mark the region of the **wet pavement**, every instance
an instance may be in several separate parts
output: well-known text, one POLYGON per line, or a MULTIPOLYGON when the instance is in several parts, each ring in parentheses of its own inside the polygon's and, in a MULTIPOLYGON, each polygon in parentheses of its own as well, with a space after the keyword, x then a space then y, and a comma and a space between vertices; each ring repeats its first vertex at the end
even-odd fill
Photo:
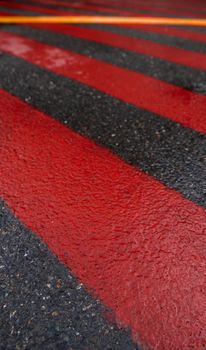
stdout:
MULTIPOLYGON (((151 349, 197 350, 206 348, 206 136, 206 28, 145 25, 0 25, 0 159, 1 163, 0 184, 0 349, 69 349, 112 349, 116 350, 151 349)), ((1 15, 50 15, 83 14, 163 16, 200 18, 206 16, 206 4, 203 0, 182 2, 165 0, 152 1, 130 0, 90 0, 81 2, 61 0, 4 1, 0 2, 1 15)))

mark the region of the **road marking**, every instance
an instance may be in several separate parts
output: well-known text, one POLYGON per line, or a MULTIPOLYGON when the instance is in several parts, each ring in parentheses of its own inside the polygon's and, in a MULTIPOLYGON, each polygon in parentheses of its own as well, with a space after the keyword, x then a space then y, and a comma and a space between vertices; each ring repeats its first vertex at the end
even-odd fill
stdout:
POLYGON ((173 25, 206 26, 206 19, 189 18, 179 18, 157 17, 129 17, 125 16, 121 17, 111 16, 0 16, 0 23, 11 23, 15 24, 30 23, 55 23, 59 24, 64 23, 64 24, 73 23, 82 23, 109 24, 146 24, 151 25, 149 24, 173 25))
POLYGON ((205 268, 206 264, 205 251, 206 213, 204 209, 185 199, 178 193, 166 187, 158 181, 127 164, 103 148, 86 138, 82 137, 2 90, 0 94, 1 128, 2 132, 0 193, 23 222, 46 241, 49 247, 65 264, 69 266, 87 288, 92 291, 108 306, 114 311, 117 318, 122 324, 131 327, 135 339, 153 348, 158 343, 160 348, 188 349, 191 341, 195 349, 200 349, 204 338, 206 296, 204 287, 206 282, 205 268))
POLYGON ((200 132, 206 133, 205 114, 206 96, 198 94, 182 88, 164 82, 137 72, 133 72, 77 53, 69 50, 66 50, 50 45, 43 44, 35 40, 4 31, 0 32, 0 49, 3 51, 24 59, 34 64, 53 72, 78 81, 135 106, 146 109, 200 132))
MULTIPOLYGON (((160 43, 151 41, 148 46, 148 40, 140 38, 136 38, 128 37, 111 32, 106 31, 102 31, 98 29, 89 28, 78 26, 68 25, 44 24, 29 24, 31 28, 47 30, 53 32, 63 34, 77 38, 84 39, 119 48, 124 50, 124 49, 138 54, 142 54, 159 58, 175 63, 183 65, 194 68, 199 70, 201 69, 206 71, 206 65, 205 54, 200 52, 191 51, 181 48, 167 45, 167 46, 160 43)), ((140 28, 146 28, 141 25, 140 28)), ((206 34, 204 38, 206 40, 206 34)))

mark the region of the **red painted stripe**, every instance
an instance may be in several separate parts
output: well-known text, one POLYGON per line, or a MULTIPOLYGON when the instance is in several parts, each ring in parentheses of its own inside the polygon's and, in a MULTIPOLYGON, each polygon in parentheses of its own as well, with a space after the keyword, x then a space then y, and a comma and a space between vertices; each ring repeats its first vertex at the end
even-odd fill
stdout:
MULTIPOLYGON (((147 11, 147 13, 151 13, 152 14, 155 12, 163 13, 167 14, 184 15, 189 15, 194 16, 194 15, 202 17, 202 13, 194 10, 189 9, 189 11, 187 6, 178 9, 165 7, 163 8, 159 7, 158 8, 156 3, 152 5, 153 4, 143 4, 139 2, 134 4, 135 3, 128 3, 127 1, 126 5, 125 7, 125 2, 119 1, 117 2, 119 3, 114 2, 106 3, 102 1, 97 3, 93 3, 89 1, 86 2, 82 4, 80 3, 65 3, 64 1, 48 0, 42 0, 41 2, 46 5, 54 4, 55 5, 63 6, 66 8, 82 8, 100 11, 100 7, 102 12, 103 11, 117 12, 120 9, 117 7, 121 6, 121 11, 122 11, 126 11, 124 12, 129 14, 135 10, 140 11, 147 11), (111 4, 115 6, 116 6, 116 8, 111 6, 111 4), (124 6, 126 9, 124 10, 124 6)), ((35 2, 40 2, 37 0, 32 0, 35 2)))
MULTIPOLYGON (((11 9, 27 10, 28 11, 38 12, 42 14, 47 13, 47 14, 56 15, 64 15, 68 14, 68 11, 63 11, 50 8, 49 8, 27 4, 19 3, 21 4, 13 3, 12 1, 12 3, 5 1, 2 0, 0 3, 1 5, 11 9)), ((77 12, 72 13, 72 12, 69 14, 77 14, 77 12)))
POLYGON ((9 53, 25 59, 35 64, 59 74, 79 81, 124 101, 145 109, 150 110, 174 121, 182 123, 182 125, 195 129, 204 133, 206 132, 205 113, 206 101, 206 97, 161 81, 148 76, 117 67, 85 56, 44 44, 38 42, 33 40, 2 31, 0 33, 0 49, 9 53))
MULTIPOLYGON (((59 10, 41 6, 28 4, 22 4, 24 3, 19 4, 15 3, 11 3, 7 1, 4 1, 2 0, 1 3, 2 6, 5 6, 9 8, 27 10, 34 11, 42 13, 45 13, 57 15, 63 15, 68 14, 68 11, 59 10)), ((116 9, 115 12, 116 14, 120 13, 126 15, 131 15, 131 11, 121 10, 116 9)), ((73 6, 71 3, 71 10, 75 12, 75 8, 81 8, 81 6, 77 6, 74 4, 73 6)), ((92 6, 92 10, 98 11, 99 10, 99 6, 92 6)), ((82 9, 86 11, 87 5, 82 5, 82 9)), ((105 11, 105 8, 102 8, 101 11, 105 11)), ((108 8, 108 12, 114 13, 114 11, 111 11, 110 12, 108 8)), ((88 8, 88 10, 91 10, 91 8, 88 8)), ((143 14, 139 13, 137 14, 141 15, 143 14)))
MULTIPOLYGON (((76 37, 98 42, 128 50, 138 53, 142 53, 146 55, 157 57, 163 59, 176 63, 202 70, 206 70, 206 55, 199 53, 186 50, 156 43, 151 41, 148 46, 148 40, 132 38, 130 37, 88 28, 68 25, 61 25, 43 24, 41 25, 30 25, 30 26, 43 29, 50 30, 56 32, 70 35, 76 37)), ((206 42, 206 35, 205 40, 206 42)))
MULTIPOLYGON (((91 4, 79 3, 65 3, 61 1, 51 0, 41 0, 41 2, 44 6, 45 5, 49 6, 50 4, 53 5, 63 6, 69 10, 78 9, 89 11, 103 12, 107 13, 106 12, 113 14, 111 13, 116 13, 118 12, 116 9, 104 7, 96 5, 91 4)), ((39 0, 33 0, 33 2, 39 2, 39 0)), ((130 12, 126 11, 124 12, 130 14, 128 13, 130 12)))
MULTIPOLYGON (((119 8, 119 6, 125 8, 129 13, 133 13, 135 11, 143 11, 147 14, 155 15, 155 13, 160 13, 163 17, 163 15, 180 16, 193 16, 194 18, 194 11, 189 10, 188 11, 186 6, 183 10, 180 9, 176 10, 173 8, 174 9, 164 8, 157 8, 153 5, 154 6, 150 5, 149 6, 144 4, 145 5, 135 4, 127 4, 127 6, 123 6, 125 5, 125 2, 119 2, 116 5, 117 11, 119 8)), ((202 17, 202 15, 199 11, 199 13, 195 13, 195 16, 198 17, 202 17)), ((106 4, 107 8, 108 8, 112 5, 110 4, 106 4)), ((103 5, 103 3, 100 4, 103 5)))
POLYGON ((108 306, 112 308, 118 321, 131 328, 135 339, 153 349, 201 349, 205 345, 206 333, 205 329, 206 319, 206 256, 206 212, 174 191, 167 188, 157 181, 126 164, 106 150, 96 145, 91 141, 80 136, 22 102, 0 90, 1 150, 0 156, 1 164, 0 193, 13 209, 18 217, 30 228, 44 239, 50 248, 66 265, 70 266, 83 283, 108 306))
MULTIPOLYGON (((37 11, 42 13, 46 12, 52 14, 65 14, 69 11, 64 11, 41 6, 32 5, 28 4, 22 4, 24 3, 19 4, 15 3, 11 3, 7 1, 4 1, 2 0, 1 3, 2 6, 6 6, 10 8, 21 9, 26 10, 37 11)), ((119 9, 115 10, 116 13, 122 13, 120 14, 130 15, 131 13, 130 11, 122 10, 117 10, 119 9)), ((92 5, 92 10, 98 10, 99 8, 99 6, 92 5)), ((73 6, 71 3, 71 8, 73 11, 72 7, 76 8, 76 5, 74 4, 73 6)), ((83 9, 86 10, 87 6, 88 5, 83 5, 83 9)), ((79 7, 77 5, 77 8, 82 8, 80 7, 79 7)), ((103 8, 104 10, 106 9, 104 8, 103 8)), ((112 12, 114 12, 113 11, 109 11, 112 12)))
MULTIPOLYGON (((197 32, 190 30, 184 30, 180 28, 169 27, 163 26, 162 28, 157 26, 154 29, 152 26, 151 31, 156 31, 154 32, 165 34, 167 35, 180 37, 186 39, 195 41, 206 42, 206 35, 205 33, 197 32)), ((145 26, 144 29, 145 30, 146 30, 145 26)))
MULTIPOLYGON (((137 1, 131 1, 123 2, 123 6, 124 5, 128 6, 128 4, 140 4, 144 5, 146 4, 153 8, 154 7, 158 6, 169 7, 177 6, 178 8, 182 8, 182 9, 186 8, 190 8, 192 10, 198 10, 199 7, 197 6, 201 6, 200 10, 201 10, 202 6, 204 10, 205 1, 203 0, 202 2, 197 0, 193 0, 189 1, 189 0, 179 2, 173 0, 172 2, 170 1, 156 1, 154 2, 153 0, 147 1, 149 0, 145 1, 144 0, 140 1, 139 0, 137 1)), ((117 1, 112 0, 108 2, 108 1, 97 0, 91 1, 93 0, 85 0, 84 3, 101 4, 101 3, 107 5, 111 3, 119 5, 119 0, 117 1)), ((64 1, 65 3, 67 2, 65 1, 64 1)))
MULTIPOLYGON (((200 10, 198 13, 197 9, 190 9, 186 6, 183 8, 176 9, 173 7, 174 8, 163 7, 165 8, 157 7, 155 2, 155 4, 148 4, 137 2, 139 3, 126 3, 126 7, 124 1, 118 1, 118 3, 114 2, 106 3, 102 1, 97 3, 95 2, 93 3, 89 1, 82 3, 85 8, 85 9, 89 9, 89 7, 93 8, 94 10, 99 8, 101 6, 102 11, 106 10, 111 11, 123 11, 128 14, 134 14, 134 11, 143 11, 149 14, 154 14, 155 12, 162 13, 162 15, 167 14, 167 15, 190 16, 202 17, 203 15, 200 10), (121 7, 121 9, 118 8, 121 7)), ((42 2, 45 4, 54 4, 66 7, 81 7, 82 4, 76 3, 72 3, 58 2, 54 0, 43 0, 42 2)), ((38 0, 34 0, 32 1, 37 1, 38 3, 38 0)))
MULTIPOLYGON (((193 6, 188 6, 188 3, 183 5, 183 4, 173 2, 171 3, 159 3, 155 1, 147 2, 139 2, 141 1, 136 2, 126 1, 128 2, 121 1, 115 2, 117 1, 110 1, 109 3, 104 1, 86 1, 83 3, 90 4, 94 4, 108 7, 112 5, 120 6, 123 8, 129 8, 134 11, 135 9, 137 10, 144 9, 151 12, 155 12, 155 11, 168 13, 169 14, 173 13, 178 15, 183 14, 188 14, 192 15, 197 14, 202 15, 202 14, 201 10, 205 10, 204 4, 200 4, 201 7, 198 12, 198 9, 197 2, 193 3, 193 6)), ((48 2, 48 0, 44 0, 44 2, 48 2)), ((49 0, 50 3, 51 0, 49 0)))
MULTIPOLYGON (((165 35, 181 37, 186 39, 204 42, 206 41, 206 34, 191 31, 172 27, 168 26, 162 26, 140 25, 118 25, 121 26, 119 27, 124 26, 137 29, 141 29, 145 31, 151 32, 155 32, 161 34, 165 34, 165 35)), ((20 4, 10 3, 6 1, 1 1, 1 5, 9 8, 20 9, 39 12, 43 14, 60 15, 65 15, 69 13, 71 15, 76 14, 76 12, 65 11, 36 6, 34 6, 26 4, 20 4)), ((127 14, 127 12, 118 10, 115 12, 118 14, 127 14)), ((133 13, 133 15, 138 15, 142 16, 142 14, 140 13, 133 13)), ((148 41, 149 43, 150 45, 150 41, 148 41)), ((75 11, 75 9, 72 10, 75 11)), ((85 5, 84 8, 85 10, 85 5)))
POLYGON ((206 34, 198 32, 194 32, 189 30, 185 30, 168 26, 163 26, 153 25, 147 26, 149 25, 129 25, 125 24, 120 26, 132 28, 139 30, 143 30, 147 32, 153 32, 159 34, 163 34, 169 36, 180 37, 185 39, 197 41, 204 42, 206 41, 206 34))
MULTIPOLYGON (((26 11, 30 11, 38 13, 39 11, 39 14, 43 14, 60 15, 66 15, 68 12, 59 10, 55 10, 51 8, 42 7, 29 4, 22 4, 24 3, 18 4, 14 3, 10 3, 6 1, 1 1, 0 4, 2 6, 12 10, 13 9, 21 10, 26 11)), ((11 15, 11 12, 6 12, 6 8, 5 10, 1 10, 0 13, 4 15, 5 14, 6 16, 7 13, 11 15)), ((70 15, 75 14, 76 16, 77 12, 69 12, 69 13, 70 15)))

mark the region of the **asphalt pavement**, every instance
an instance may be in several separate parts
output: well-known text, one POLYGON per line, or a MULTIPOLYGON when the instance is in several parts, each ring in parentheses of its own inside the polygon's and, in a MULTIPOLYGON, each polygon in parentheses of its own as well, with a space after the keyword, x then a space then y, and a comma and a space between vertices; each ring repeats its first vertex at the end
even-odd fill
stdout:
MULTIPOLYGON (((206 274, 206 66, 206 28, 186 26, 88 24, 70 25, 63 24, 19 25, 3 24, 0 28, 0 260, 0 350, 42 350, 46 349, 57 350, 165 350, 200 350, 206 348, 206 274)), ((200 18, 206 16, 206 3, 202 0, 176 1, 104 0, 71 1, 61 0, 0 0, 0 15, 113 15, 154 16, 200 18)))

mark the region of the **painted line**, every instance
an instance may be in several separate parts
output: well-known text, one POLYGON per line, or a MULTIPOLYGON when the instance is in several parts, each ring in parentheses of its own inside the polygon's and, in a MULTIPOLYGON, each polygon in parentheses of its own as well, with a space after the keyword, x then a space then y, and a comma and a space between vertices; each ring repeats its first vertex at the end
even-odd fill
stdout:
POLYGON ((175 25, 202 26, 206 26, 206 19, 200 19, 192 18, 188 19, 182 18, 144 17, 128 17, 100 16, 0 16, 0 23, 18 24, 29 23, 55 23, 60 24, 62 23, 67 24, 71 23, 92 24, 90 23, 99 24, 144 24, 151 25, 149 24, 166 25, 175 25))
MULTIPOLYGON (((4 29, 11 33, 17 34, 30 39, 39 40, 44 44, 51 45, 63 49, 72 51, 85 56, 111 64, 123 69, 127 69, 132 72, 141 73, 167 83, 204 95, 204 88, 203 81, 206 80, 206 68, 205 55, 201 54, 192 53, 183 50, 175 56, 177 61, 179 56, 182 61, 195 64, 196 68, 178 64, 157 58, 158 52, 153 47, 154 55, 151 57, 140 52, 152 52, 147 43, 141 42, 135 45, 135 39, 129 39, 113 34, 89 29, 70 25, 43 24, 31 25, 17 25, 16 26, 8 25, 4 29), (134 45, 134 50, 128 50, 129 47, 133 48, 134 45), (202 67, 205 71, 200 70, 202 67), (63 35, 65 30, 66 35, 63 35), (171 70, 173 73, 171 76, 171 70)), ((170 52, 170 46, 168 51, 164 49, 158 51, 164 55, 170 52)), ((175 47, 174 51, 179 51, 175 47)))
POLYGON ((206 53, 206 48, 205 44, 206 38, 206 34, 193 32, 187 31, 185 28, 184 30, 180 27, 159 26, 135 25, 110 25, 108 24, 100 25, 91 24, 86 27, 100 30, 104 32, 110 32, 129 37, 137 39, 143 39, 147 41, 149 46, 152 43, 157 43, 166 46, 182 49, 193 52, 198 52, 204 54, 206 53))
MULTIPOLYGON (((111 8, 107 8, 98 6, 90 5, 88 3, 83 5, 84 4, 78 5, 80 4, 73 4, 69 3, 71 4, 65 4, 65 8, 71 9, 82 10, 87 11, 92 10, 96 12, 102 12, 102 14, 106 12, 111 14, 111 16, 114 12, 116 15, 120 14, 124 15, 131 16, 131 13, 129 11, 120 10, 119 7, 115 10, 111 8)), ((195 32, 191 30, 186 30, 178 28, 168 27, 162 29, 166 29, 166 34, 169 34, 170 30, 172 30, 172 35, 176 35, 181 37, 186 38, 193 40, 195 40, 206 41, 206 35, 203 33, 199 32, 195 32)), ((190 17, 194 16, 198 18, 202 18, 203 14, 199 14, 197 15, 194 11, 190 13, 190 17)), ((142 14, 137 12, 136 13, 133 9, 132 15, 142 16, 142 14)), ((49 5, 47 0, 42 3, 41 1, 41 4, 50 6, 49 5)), ((38 1, 40 0, 33 0, 32 3, 36 3, 38 7, 39 2, 38 1)), ((55 1, 49 0, 50 4, 51 2, 55 4, 55 1)), ((44 11, 45 12, 45 8, 42 8, 44 11)), ((58 6, 60 5, 58 1, 58 6)), ((169 11, 168 14, 170 14, 169 11)))
MULTIPOLYGON (((169 43, 164 42, 168 37, 170 38, 176 36, 177 38, 177 45, 179 42, 178 37, 193 40, 193 45, 188 45, 186 42, 186 48, 183 41, 181 44, 181 48, 192 50, 193 46, 195 49, 196 45, 195 40, 200 41, 198 40, 205 42, 206 35, 202 33, 192 32, 178 28, 168 27, 167 25, 166 32, 164 26, 145 25, 141 24, 135 26, 136 25, 128 25, 127 26, 131 29, 132 26, 137 32, 136 34, 141 36, 147 34, 143 32, 138 32, 138 29, 149 32, 152 32, 160 34, 165 38, 162 43, 163 45, 177 46, 175 41, 175 45, 171 45, 171 39, 169 43)), ((46 8, 23 4, 13 4, 13 8, 20 8, 25 11, 37 11, 41 13, 64 15, 68 12, 58 10, 58 11, 50 8, 46 8)), ((125 26, 116 24, 117 28, 118 28, 122 31, 127 29, 125 26)), ((12 4, 4 1, 3 4, 12 9, 12 4)), ((149 42, 158 41, 153 38, 146 38, 149 42)), ((78 12, 70 12, 70 15, 76 15, 78 12)), ((115 30, 115 24, 109 30, 115 30)), ((7 13, 4 12, 3 15, 10 15, 7 11, 7 13)), ((134 31, 132 35, 134 37, 134 31)), ((103 31, 107 29, 102 29, 103 31)))
MULTIPOLYGON (((177 1, 155 1, 155 3, 151 0, 146 2, 144 1, 140 1, 138 0, 138 2, 136 1, 127 1, 126 5, 127 4, 131 4, 135 6, 139 6, 137 5, 139 4, 144 6, 145 4, 148 5, 153 8, 157 6, 157 7, 161 7, 165 8, 165 6, 167 10, 171 9, 182 10, 186 8, 192 10, 197 11, 197 2, 196 2, 193 0, 191 2, 187 1, 186 2, 182 1, 181 3, 177 1), (175 5, 175 9, 174 7, 175 5)), ((85 1, 88 3, 103 4, 107 5, 109 3, 104 1, 99 1, 95 0, 97 1, 85 1)), ((119 1, 110 1, 110 3, 118 5, 119 1)), ((202 7, 204 8, 204 2, 201 3, 202 7)), ((125 5, 125 3, 121 1, 122 5, 125 5)), ((42 0, 44 1, 46 0, 42 0)))
POLYGON ((23 222, 46 241, 49 247, 65 264, 71 268, 84 284, 115 312, 117 321, 132 329, 134 339, 152 348, 163 349, 173 348, 187 350, 192 343, 195 349, 200 349, 205 343, 206 265, 205 250, 206 212, 174 191, 167 188, 157 181, 128 165, 104 149, 96 145, 91 141, 78 135, 1 90, 0 97, 1 135, 1 166, 0 193, 23 222))
MULTIPOLYGON (((70 11, 76 11, 76 13, 77 13, 82 10, 84 11, 84 14, 92 14, 96 15, 99 11, 102 15, 117 15, 118 11, 112 9, 108 9, 104 7, 89 5, 81 3, 81 4, 70 3, 70 4, 67 3, 63 5, 59 1, 58 4, 55 2, 49 3, 41 1, 42 2, 36 1, 32 1, 32 5, 37 6, 42 6, 43 9, 48 10, 46 9, 51 9, 59 11, 65 11, 68 15, 70 11), (57 8, 53 7, 56 6, 57 8)), ((125 11, 123 11, 122 15, 129 15, 129 12, 125 11)))
POLYGON ((164 82, 145 75, 141 73, 133 72, 93 59, 89 57, 48 45, 11 33, 2 30, 0 33, 0 49, 9 53, 61 75, 74 79, 97 89, 126 102, 141 108, 144 108, 186 126, 206 134, 205 114, 206 96, 195 93, 190 91, 164 82), (62 62, 59 65, 55 62, 62 62))
MULTIPOLYGON (((107 94, 71 78, 56 74, 24 60, 2 52, 0 70, 0 83, 3 88, 19 98, 46 113, 78 133, 90 138, 98 144, 108 148, 127 162, 134 165, 171 188, 175 189, 185 197, 206 208, 206 198, 204 192, 206 186, 205 163, 206 140, 205 136, 153 113, 124 102, 107 94), (41 94, 38 90, 41 85, 41 94), (25 78, 22 80, 22 73, 25 78), (15 74, 11 73, 15 69, 15 74)), ((99 76, 111 83, 111 76, 99 72, 99 76)), ((53 62, 62 62, 62 58, 54 59, 53 62)), ((27 49, 23 44, 20 49, 27 49)), ((49 59, 45 55, 45 60, 49 59)))
MULTIPOLYGON (((192 32, 178 28, 169 27, 165 28, 164 26, 152 26, 152 24, 148 26, 144 26, 140 24, 137 26, 130 24, 130 26, 137 30, 138 29, 142 29, 145 31, 158 32, 156 33, 163 34, 167 39, 168 35, 170 36, 175 36, 180 37, 191 40, 198 40, 206 42, 205 41, 205 34, 202 33, 192 32)), ((30 4, 17 4, 11 3, 13 4, 3 1, 1 1, 1 6, 2 4, 10 8, 19 9, 31 11, 36 11, 40 13, 51 14, 65 15, 69 12, 59 10, 55 10, 50 8, 46 8, 37 6, 33 6, 30 4)), ((70 12, 70 15, 76 15, 76 12, 70 12)), ((117 12, 122 13, 122 10, 117 12)), ((120 23, 115 25, 120 26, 120 23)))
MULTIPOLYGON (((130 16, 133 15, 137 15, 136 11, 140 11, 140 15, 141 15, 141 11, 145 12, 142 15, 150 16, 167 16, 167 15, 175 17, 177 16, 181 16, 181 12, 174 11, 167 9, 159 9, 152 7, 146 7, 138 4, 135 8, 126 8, 121 6, 121 3, 118 2, 117 6, 111 6, 111 2, 109 5, 104 3, 102 7, 96 4, 96 6, 91 4, 86 3, 82 4, 68 3, 52 1, 53 0, 48 1, 32 0, 32 4, 47 6, 52 6, 55 10, 55 5, 57 6, 57 10, 61 6, 62 10, 71 8, 76 9, 82 9, 95 11, 109 13, 118 15, 117 14, 120 10, 122 14, 130 16)), ((203 13, 198 13, 195 11, 182 12, 182 17, 193 17, 202 18, 203 13)), ((27 3, 25 0, 23 2, 27 3)))
MULTIPOLYGON (((135 26, 133 25, 133 29, 139 30, 138 29, 145 31, 160 34, 166 36, 177 37, 182 38, 187 40, 203 42, 205 43, 206 41, 206 33, 195 32, 191 30, 185 30, 180 27, 178 28, 171 27, 167 26, 168 27, 160 26, 152 26, 154 25, 149 26, 143 25, 135 26)), ((166 43, 163 45, 167 45, 166 43)), ((170 45, 169 43, 168 46, 170 45)), ((128 28, 131 28, 132 26, 131 27, 128 28)))
POLYGON ((198 13, 195 11, 188 11, 186 5, 184 11, 177 10, 165 9, 156 8, 155 6, 156 4, 151 5, 147 6, 149 4, 140 5, 139 3, 131 6, 127 4, 129 6, 125 6, 125 2, 119 2, 115 5, 111 4, 111 2, 108 4, 106 4, 106 8, 116 9, 118 12, 118 10, 126 12, 129 14, 134 13, 134 11, 141 11, 148 14, 164 16, 170 15, 175 17, 176 16, 187 16, 193 17, 194 15, 199 18, 200 16, 200 19, 203 15, 204 14, 200 12, 198 13))
POLYGON ((111 310, 106 309, 104 305, 91 296, 81 283, 75 278, 70 269, 65 267, 51 252, 46 244, 18 220, 0 196, 0 223, 1 303, 4 308, 0 315, 0 329, 1 349, 24 349, 26 343, 27 349, 36 349, 83 350, 111 349, 120 350, 141 350, 132 342, 130 333, 114 324, 114 316, 111 310), (15 317, 11 317, 15 309, 15 317))
MULTIPOLYGON (((96 42, 111 46, 114 48, 120 48, 131 52, 143 54, 149 56, 160 58, 167 61, 173 62, 177 64, 183 65, 201 70, 206 70, 206 55, 204 54, 183 49, 164 45, 155 42, 151 42, 148 46, 148 40, 133 38, 118 34, 85 27, 66 25, 44 24, 31 25, 33 28, 46 30, 51 32, 64 34, 78 38, 89 40, 91 41, 91 46, 93 41, 96 42)), ((22 35, 26 35, 27 29, 25 28, 21 30, 22 35)), ((133 64, 127 65, 131 68, 129 69, 133 71, 134 61, 133 64)), ((196 71, 196 76, 202 73, 196 71)), ((115 63, 114 54, 111 56, 114 60, 114 65, 115 63)), ((175 71, 175 65, 173 69, 173 74, 175 71)), ((147 68, 147 64, 145 61, 145 65, 147 68)), ((195 84, 195 76, 193 82, 195 84)), ((179 66, 176 66, 177 71, 179 66)), ((19 33, 18 29, 16 33, 19 33)), ((206 42, 206 35, 205 40, 206 42)), ((42 41, 42 35, 41 38, 42 41)))
POLYGON ((179 28, 161 26, 155 25, 157 26, 150 25, 152 26, 148 26, 143 24, 137 25, 133 24, 127 25, 129 24, 125 24, 124 27, 132 28, 137 30, 139 29, 144 31, 151 32, 163 35, 166 37, 179 37, 185 39, 187 39, 193 41, 201 41, 205 42, 206 38, 206 33, 195 32, 191 30, 186 30, 179 28))

